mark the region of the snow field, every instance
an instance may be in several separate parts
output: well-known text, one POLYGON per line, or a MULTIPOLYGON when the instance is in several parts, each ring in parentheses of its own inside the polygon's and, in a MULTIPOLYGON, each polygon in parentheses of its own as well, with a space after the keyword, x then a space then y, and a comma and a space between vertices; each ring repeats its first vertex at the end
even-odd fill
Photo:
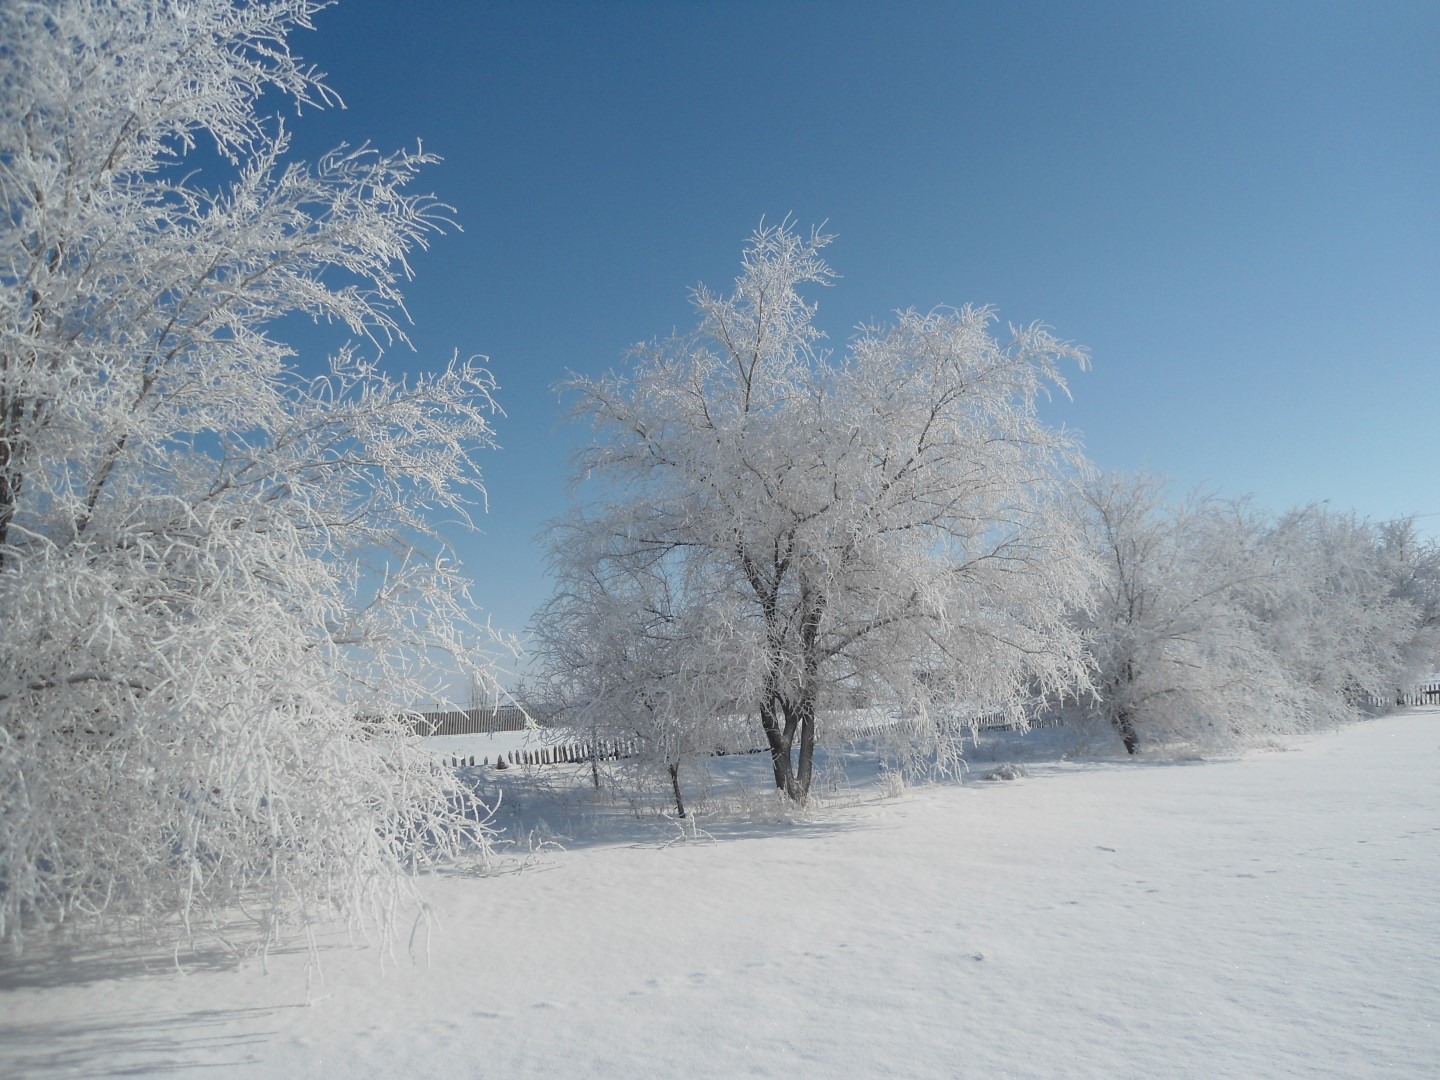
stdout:
POLYGON ((0 1076, 23 1078, 119 1071, 187 1077, 854 1077, 1430 1077, 1440 1059, 1440 899, 1440 710, 1428 707, 1306 739, 1291 750, 1216 762, 1026 761, 1026 780, 914 788, 900 799, 824 809, 789 824, 709 823, 687 843, 594 843, 519 853, 491 869, 437 875, 426 891, 441 922, 429 942, 383 966, 375 948, 346 948, 343 933, 320 938, 321 986, 302 947, 257 963, 191 956, 188 976, 159 954, 145 966, 118 953, 40 950, 0 967, 0 1076))

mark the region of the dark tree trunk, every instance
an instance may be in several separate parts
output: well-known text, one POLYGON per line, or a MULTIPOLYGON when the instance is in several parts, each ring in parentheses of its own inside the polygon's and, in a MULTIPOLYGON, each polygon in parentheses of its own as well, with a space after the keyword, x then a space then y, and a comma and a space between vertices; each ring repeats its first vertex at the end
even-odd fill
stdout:
POLYGON ((1135 755, 1138 751, 1139 740, 1138 734, 1128 713, 1123 710, 1113 716, 1113 725, 1120 736, 1128 754, 1135 755))
POLYGON ((807 800, 812 781, 816 726, 815 703, 813 695, 807 695, 799 704, 801 742, 794 790, 789 793, 796 803, 803 803, 807 800))
POLYGON ((682 819, 686 817, 686 812, 678 779, 679 763, 675 762, 668 765, 668 770, 670 777, 678 817, 682 819))
POLYGON ((761 720, 771 758, 776 788, 794 796, 795 776, 791 754, 796 726, 796 720, 789 709, 784 707, 779 701, 773 699, 761 706, 761 720), (778 714, 783 711, 785 721, 782 727, 778 714))
POLYGON ((807 801, 812 779, 815 742, 817 689, 820 677, 820 651, 818 643, 819 629, 825 605, 823 594, 813 590, 807 580, 801 577, 801 602, 803 615, 800 627, 802 654, 804 669, 799 698, 793 708, 787 708, 788 727, 793 731, 795 721, 799 722, 801 742, 798 766, 794 788, 789 792, 793 800, 802 804, 807 801))
POLYGON ((1122 703, 1112 714, 1112 723, 1120 737, 1129 755, 1134 755, 1138 752, 1139 738, 1129 708, 1123 704, 1136 676, 1133 659, 1127 659, 1120 675, 1114 682, 1112 692, 1112 703, 1122 703))

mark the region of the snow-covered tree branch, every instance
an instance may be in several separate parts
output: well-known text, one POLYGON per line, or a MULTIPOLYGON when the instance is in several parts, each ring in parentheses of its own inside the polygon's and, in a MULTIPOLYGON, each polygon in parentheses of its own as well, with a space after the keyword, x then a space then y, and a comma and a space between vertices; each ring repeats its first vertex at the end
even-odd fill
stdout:
POLYGON ((404 341, 406 256, 447 224, 448 208, 409 187, 429 154, 342 147, 310 166, 290 160, 285 124, 256 108, 267 91, 310 106, 334 99, 319 75, 290 54, 286 37, 323 5, 311 0, 63 1, 0 6, 0 443, 0 934, 13 940, 83 911, 207 921, 259 888, 264 931, 327 906, 386 923, 405 870, 481 836, 474 807, 461 807, 391 718, 435 690, 425 666, 439 652, 471 664, 482 631, 469 616, 465 585, 435 528, 440 516, 462 524, 483 493, 475 452, 492 444, 493 379, 478 362, 455 360, 438 372, 398 381, 345 345, 322 377, 305 376, 274 324, 296 313, 341 326, 367 346, 404 341))

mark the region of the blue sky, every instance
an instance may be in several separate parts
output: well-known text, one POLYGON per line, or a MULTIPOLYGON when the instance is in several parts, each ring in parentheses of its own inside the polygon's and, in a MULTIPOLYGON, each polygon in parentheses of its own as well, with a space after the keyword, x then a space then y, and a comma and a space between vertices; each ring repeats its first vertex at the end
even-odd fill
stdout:
POLYGON ((692 324, 686 289, 700 281, 723 288, 735 277, 743 241, 762 218, 828 223, 839 284, 821 294, 820 322, 839 350, 855 325, 902 307, 992 302, 1010 322, 1041 321, 1092 351, 1094 369, 1071 380, 1075 401, 1049 407, 1049 419, 1083 431, 1090 457, 1103 468, 1149 467, 1183 488, 1202 483, 1277 509, 1317 499, 1377 519, 1416 513, 1429 534, 1440 529, 1440 5, 1428 2, 1162 3, 476 2, 346 0, 292 39, 294 49, 325 72, 348 106, 294 120, 297 148, 310 157, 342 140, 395 149, 419 140, 446 159, 424 178, 464 226, 415 258, 409 297, 416 351, 391 350, 386 363, 414 371, 440 364, 454 351, 488 354, 501 386, 500 451, 486 456, 490 509, 480 535, 452 535, 495 625, 518 634, 548 593, 539 533, 566 509, 570 453, 585 433, 565 427, 553 384, 570 370, 592 374, 622 363, 626 346, 692 324))

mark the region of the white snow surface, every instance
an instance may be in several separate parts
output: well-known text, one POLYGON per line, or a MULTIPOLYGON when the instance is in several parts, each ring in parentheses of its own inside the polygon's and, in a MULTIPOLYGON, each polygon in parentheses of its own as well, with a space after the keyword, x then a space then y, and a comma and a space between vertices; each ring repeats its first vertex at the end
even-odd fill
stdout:
POLYGON ((897 798, 839 801, 804 816, 765 824, 707 821, 685 841, 673 824, 631 829, 621 843, 585 838, 504 857, 489 870, 438 874, 426 888, 441 925, 410 954, 402 941, 391 960, 337 932, 318 938, 323 985, 304 946, 241 961, 217 952, 158 953, 46 946, 0 962, 0 1076, 335 1077, 1097 1077, 1435 1077, 1440 1058, 1440 708, 1420 708, 1299 741, 1288 750, 1217 761, 1043 761, 1027 755, 1022 779, 980 783, 994 757, 960 784, 915 787, 897 798))

